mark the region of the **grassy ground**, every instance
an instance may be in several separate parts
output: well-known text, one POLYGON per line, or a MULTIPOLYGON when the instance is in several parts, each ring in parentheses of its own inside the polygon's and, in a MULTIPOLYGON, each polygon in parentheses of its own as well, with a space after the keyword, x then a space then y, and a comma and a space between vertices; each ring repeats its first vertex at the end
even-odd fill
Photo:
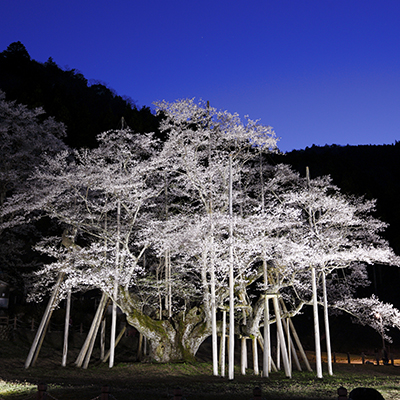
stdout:
MULTIPOLYGON (((245 376, 240 375, 239 365, 235 372, 235 379, 231 381, 226 378, 212 376, 212 366, 208 359, 209 349, 204 348, 200 354, 200 361, 195 363, 158 364, 134 362, 132 355, 127 350, 127 342, 118 348, 115 367, 111 369, 105 364, 98 361, 98 354, 94 353, 94 360, 87 369, 79 369, 74 366, 74 361, 80 346, 71 346, 67 367, 61 367, 62 354, 59 346, 54 346, 53 342, 47 341, 41 351, 36 365, 28 369, 23 368, 30 344, 29 340, 17 341, 0 341, 0 399, 28 400, 37 398, 37 384, 41 382, 47 383, 50 397, 60 400, 91 400, 99 396, 103 385, 109 385, 113 396, 116 400, 161 399, 172 399, 175 388, 180 387, 186 400, 214 400, 219 399, 248 400, 252 398, 253 389, 257 386, 262 389, 262 397, 269 399, 337 399, 337 388, 344 386, 350 391, 357 387, 372 387, 381 392, 385 399, 400 399, 400 360, 397 361, 399 366, 362 364, 360 356, 353 356, 351 365, 347 364, 347 355, 338 353, 333 376, 328 376, 326 365, 324 363, 324 379, 316 379, 315 372, 294 371, 291 379, 286 378, 282 372, 271 373, 269 379, 253 375, 252 369, 248 369, 245 376)), ((309 353, 311 364, 314 369, 312 353, 309 353)))

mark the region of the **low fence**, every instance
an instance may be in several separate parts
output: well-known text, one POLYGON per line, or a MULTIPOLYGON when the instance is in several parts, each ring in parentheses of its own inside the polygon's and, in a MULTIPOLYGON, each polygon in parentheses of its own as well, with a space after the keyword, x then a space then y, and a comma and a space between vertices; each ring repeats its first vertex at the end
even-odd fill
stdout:
POLYGON ((387 365, 395 365, 395 360, 393 354, 387 354, 383 359, 381 352, 376 352, 373 354, 368 354, 368 355, 363 352, 359 355, 356 355, 348 353, 342 353, 338 354, 334 352, 332 355, 332 362, 335 363, 361 364, 387 365))
MULTIPOLYGON (((36 332, 38 328, 41 321, 37 319, 33 318, 22 320, 15 316, 10 318, 8 317, 0 317, 0 341, 5 341, 13 339, 13 334, 19 332, 36 332)), ((83 334, 89 332, 91 321, 86 324, 81 323, 70 325, 70 333, 83 334)), ((64 323, 56 323, 50 320, 47 330, 48 333, 54 332, 54 333, 58 332, 63 333, 65 328, 64 323)))

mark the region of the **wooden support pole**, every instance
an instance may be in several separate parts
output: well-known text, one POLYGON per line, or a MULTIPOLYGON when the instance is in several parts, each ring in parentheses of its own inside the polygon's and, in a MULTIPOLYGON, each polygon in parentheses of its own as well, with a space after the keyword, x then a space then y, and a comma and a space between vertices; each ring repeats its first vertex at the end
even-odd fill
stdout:
POLYGON ((64 337, 63 351, 62 362, 62 366, 65 367, 67 362, 68 344, 69 330, 70 322, 70 318, 71 298, 71 290, 69 290, 67 296, 66 309, 65 316, 64 337))
POLYGON ((291 344, 292 342, 290 334, 289 321, 288 323, 289 319, 288 316, 286 319, 282 319, 282 321, 284 328, 286 332, 287 346, 288 355, 289 363, 289 367, 292 372, 292 346, 291 344))
POLYGON ((247 359, 247 350, 246 337, 242 336, 241 339, 241 373, 242 375, 246 375, 247 359))
POLYGON ((116 334, 117 316, 117 303, 118 295, 120 260, 120 241, 121 225, 120 221, 121 215, 121 202, 118 197, 117 204, 117 230, 116 237, 115 260, 114 285, 113 291, 112 302, 112 315, 111 326, 110 347, 109 368, 112 368, 114 364, 114 354, 116 334))
POLYGON ((85 369, 87 369, 89 364, 90 360, 93 350, 97 335, 102 319, 103 321, 103 316, 107 303, 107 299, 104 300, 104 304, 102 307, 102 311, 98 316, 93 334, 89 343, 89 346, 86 354, 84 358, 83 367, 85 369))
MULTIPOLYGON (((272 357, 270 357, 270 364, 269 373, 272 369, 274 372, 278 372, 278 370, 272 357)), ((260 334, 258 337, 258 342, 263 352, 264 350, 265 352, 264 348, 265 349, 263 337, 260 334)))
MULTIPOLYGON (((306 367, 309 372, 312 372, 312 369, 310 365, 303 347, 299 338, 296 330, 291 319, 289 317, 289 323, 293 337, 295 340, 296 344, 304 363, 305 363, 306 367)), ((280 302, 284 312, 287 313, 287 309, 285 304, 284 303, 282 298, 280 298, 280 302)))
POLYGON ((253 362, 253 370, 255 375, 259 375, 259 369, 258 354, 257 341, 257 337, 252 337, 252 344, 253 362))
POLYGON ((282 324, 279 304, 277 296, 273 296, 273 302, 276 319, 276 321, 278 336, 280 340, 280 345, 282 356, 282 358, 284 366, 285 374, 287 377, 291 377, 291 373, 289 363, 287 350, 282 324))
POLYGON ((54 308, 52 308, 45 323, 45 325, 41 336, 40 337, 39 342, 35 350, 33 358, 31 364, 31 366, 34 366, 38 358, 39 353, 45 337, 47 331, 50 323, 50 319, 54 308))
MULTIPOLYGON (((290 350, 289 357, 294 359, 296 366, 296 368, 300 371, 302 370, 301 367, 296 351, 292 338, 289 333, 290 319, 290 318, 285 319, 287 320, 282 320, 283 325, 287 332, 287 338, 288 342, 290 345, 290 350)), ((291 363, 290 366, 292 368, 291 363)))
POLYGON ((329 324, 328 307, 327 297, 326 280, 326 274, 323 270, 322 275, 323 295, 324 309, 324 313, 325 335, 326 339, 327 357, 328 373, 331 377, 333 375, 332 358, 331 349, 330 328, 329 324))
POLYGON ((63 273, 60 273, 56 284, 54 288, 41 322, 33 342, 25 364, 25 369, 29 368, 30 366, 34 364, 38 356, 41 346, 43 342, 47 327, 52 313, 54 309, 54 306, 61 282, 62 282, 64 275, 63 273))
POLYGON ((90 329, 84 343, 76 360, 75 363, 78 367, 81 367, 83 363, 91 342, 93 336, 96 337, 98 329, 105 307, 107 303, 108 296, 104 293, 103 293, 95 315, 92 322, 90 329))
POLYGON ((312 278, 311 276, 312 284, 312 288, 313 296, 312 300, 313 304, 314 329, 315 349, 317 378, 323 379, 322 368, 322 361, 320 341, 319 319, 318 312, 317 286, 316 283, 316 270, 314 266, 311 269, 312 278))
POLYGON ((226 310, 223 310, 222 331, 220 343, 220 359, 219 361, 220 365, 221 377, 225 377, 225 369, 226 349, 226 310))
POLYGON ((234 267, 233 244, 233 202, 232 198, 233 196, 232 183, 233 179, 232 168, 232 154, 230 154, 229 159, 229 315, 229 336, 228 369, 228 376, 229 380, 234 380, 234 348, 235 332, 234 309, 234 267))
MULTIPOLYGON (((277 342, 276 351, 276 363, 278 370, 281 370, 281 343, 279 334, 278 329, 276 329, 276 344, 277 342)), ((277 327, 277 323, 276 326, 277 327)))
MULTIPOLYGON (((124 334, 126 330, 126 325, 125 325, 119 334, 115 341, 115 347, 117 346, 124 334)), ((103 360, 101 361, 105 362, 107 361, 110 355, 110 351, 109 349, 105 356, 103 360)))
POLYGON ((100 341, 100 345, 101 357, 100 355, 101 360, 104 360, 105 352, 105 342, 106 324, 106 318, 103 318, 102 322, 101 323, 101 332, 100 341))
POLYGON ((263 359, 263 377, 269 377, 270 368, 271 364, 270 359, 271 361, 271 348, 270 331, 269 308, 269 300, 267 295, 265 295, 264 314, 264 336, 263 359))

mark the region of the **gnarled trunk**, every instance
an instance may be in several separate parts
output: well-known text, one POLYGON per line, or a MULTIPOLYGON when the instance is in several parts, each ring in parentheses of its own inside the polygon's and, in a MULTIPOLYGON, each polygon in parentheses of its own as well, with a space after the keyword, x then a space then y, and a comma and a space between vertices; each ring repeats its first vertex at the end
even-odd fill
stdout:
POLYGON ((148 339, 150 351, 150 357, 152 361, 161 362, 194 361, 197 351, 204 340, 211 335, 211 328, 205 321, 204 311, 201 308, 195 307, 188 312, 179 314, 168 320, 155 320, 148 316, 141 313, 135 309, 123 310, 126 315, 127 321, 130 325, 134 327, 148 339))

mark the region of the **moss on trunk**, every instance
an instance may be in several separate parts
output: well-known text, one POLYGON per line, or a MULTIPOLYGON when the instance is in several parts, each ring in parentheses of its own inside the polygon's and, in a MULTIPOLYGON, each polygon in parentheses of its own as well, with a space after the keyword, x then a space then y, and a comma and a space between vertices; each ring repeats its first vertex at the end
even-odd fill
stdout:
POLYGON ((125 292, 120 306, 126 316, 128 323, 135 328, 148 339, 149 343, 150 355, 151 360, 158 362, 169 362, 194 361, 198 349, 203 341, 211 334, 211 330, 207 321, 206 316, 202 307, 195 307, 186 312, 182 312, 167 320, 156 320, 142 313, 135 307, 133 302, 128 293, 125 292))

